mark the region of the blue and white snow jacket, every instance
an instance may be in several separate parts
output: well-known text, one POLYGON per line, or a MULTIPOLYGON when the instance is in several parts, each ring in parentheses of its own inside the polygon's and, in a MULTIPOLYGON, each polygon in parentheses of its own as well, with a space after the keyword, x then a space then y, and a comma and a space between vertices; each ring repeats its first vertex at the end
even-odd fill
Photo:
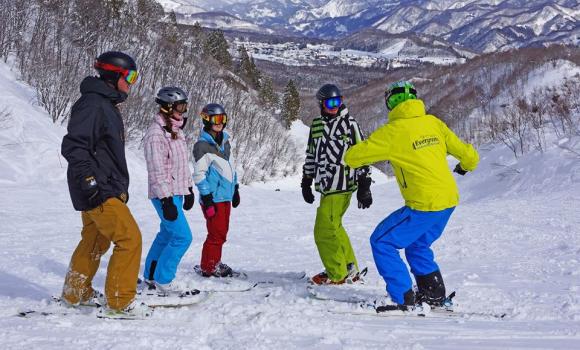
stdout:
POLYGON ((199 191, 201 204, 201 196, 212 194, 214 202, 225 202, 232 201, 233 196, 237 182, 237 175, 233 167, 229 161, 230 155, 230 150, 229 135, 223 131, 223 140, 220 146, 208 132, 202 130, 199 140, 195 143, 193 152, 194 158, 194 169, 193 180, 199 191))

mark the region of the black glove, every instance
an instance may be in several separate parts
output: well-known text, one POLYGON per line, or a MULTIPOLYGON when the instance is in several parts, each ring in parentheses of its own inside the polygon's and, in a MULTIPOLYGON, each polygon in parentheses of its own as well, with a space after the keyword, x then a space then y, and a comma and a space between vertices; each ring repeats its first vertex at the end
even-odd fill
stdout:
POLYGON ((174 221, 176 220, 178 215, 177 208, 174 203, 172 197, 166 197, 161 199, 162 205, 163 216, 166 220, 170 221, 174 221))
POLYGON ((183 210, 189 210, 193 207, 195 198, 194 195, 192 188, 193 187, 189 187, 189 194, 185 195, 184 196, 183 210))
POLYGON ((458 163, 455 167, 453 171, 458 174, 464 176, 467 172, 467 171, 461 168, 460 163, 458 163))
POLYGON ((210 218, 216 215, 217 209, 217 207, 213 201, 213 197, 211 193, 210 194, 201 196, 202 201, 203 205, 203 209, 204 213, 207 218, 210 218))
POLYGON ((312 204, 315 200, 311 187, 313 180, 314 179, 304 176, 303 176, 301 184, 303 198, 304 198, 305 202, 312 204))
POLYGON ((94 176, 88 176, 81 181, 81 189, 84 193, 88 201, 90 206, 94 208, 101 204, 100 201, 100 196, 98 184, 94 176))
POLYGON ((239 206, 240 202, 240 197, 238 187, 239 189, 239 185, 236 185, 235 188, 234 194, 232 200, 232 204, 233 208, 237 208, 239 206))
POLYGON ((370 186, 372 182, 372 178, 366 176, 358 178, 358 188, 357 192, 358 208, 364 209, 369 208, 372 204, 372 195, 370 190, 370 186))

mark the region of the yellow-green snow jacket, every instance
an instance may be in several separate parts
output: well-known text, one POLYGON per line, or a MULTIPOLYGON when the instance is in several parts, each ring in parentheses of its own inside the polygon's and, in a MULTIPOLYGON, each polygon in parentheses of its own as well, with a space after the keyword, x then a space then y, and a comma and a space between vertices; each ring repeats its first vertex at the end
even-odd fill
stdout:
POLYGON ((398 182, 401 193, 407 205, 413 209, 423 211, 437 211, 457 206, 459 198, 458 189, 445 157, 449 154, 458 159, 462 168, 467 171, 475 170, 479 161, 478 154, 472 145, 463 142, 440 120, 432 115, 426 115, 423 100, 409 100, 400 104, 389 113, 389 122, 372 133, 368 139, 351 147, 347 152, 344 159, 345 163, 352 168, 356 168, 380 161, 387 160, 391 163, 398 182))

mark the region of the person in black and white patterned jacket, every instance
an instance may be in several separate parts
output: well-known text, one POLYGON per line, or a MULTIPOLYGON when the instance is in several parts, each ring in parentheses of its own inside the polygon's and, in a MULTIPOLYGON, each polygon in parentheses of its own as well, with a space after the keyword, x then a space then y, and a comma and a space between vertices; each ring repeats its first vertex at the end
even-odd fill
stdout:
POLYGON ((363 135, 357 122, 349 113, 345 105, 339 88, 331 84, 326 84, 320 88, 316 95, 320 105, 321 116, 314 119, 311 125, 301 186, 304 199, 307 203, 313 203, 312 183, 315 183, 315 190, 321 193, 320 204, 318 208, 314 230, 315 240, 325 271, 310 278, 313 284, 339 284, 358 281, 359 277, 358 264, 348 236, 342 224, 342 218, 350 204, 352 193, 357 190, 358 208, 367 209, 372 204, 370 168, 366 166, 356 169, 352 169, 343 164, 343 157, 349 147, 362 141, 363 135))

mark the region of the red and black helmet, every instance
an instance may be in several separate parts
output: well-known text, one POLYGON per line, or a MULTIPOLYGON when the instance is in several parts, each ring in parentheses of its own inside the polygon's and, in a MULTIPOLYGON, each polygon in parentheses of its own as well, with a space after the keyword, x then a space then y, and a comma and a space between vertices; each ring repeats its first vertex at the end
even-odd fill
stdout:
POLYGON ((116 83, 120 77, 125 78, 128 83, 131 84, 135 83, 137 79, 137 65, 132 57, 122 52, 114 51, 109 51, 102 54, 95 60, 94 67, 98 72, 101 79, 117 84, 116 83))

